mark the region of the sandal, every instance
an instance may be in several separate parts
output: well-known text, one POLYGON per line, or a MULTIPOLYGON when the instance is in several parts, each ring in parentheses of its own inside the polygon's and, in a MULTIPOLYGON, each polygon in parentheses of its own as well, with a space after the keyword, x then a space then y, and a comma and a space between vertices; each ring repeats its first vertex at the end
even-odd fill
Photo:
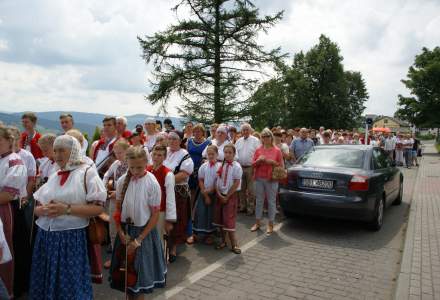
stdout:
POLYGON ((266 232, 266 235, 271 235, 273 232, 273 225, 268 225, 266 232))
POLYGON ((233 246, 231 250, 233 253, 237 254, 241 254, 241 249, 237 246, 233 246))
POLYGON ((261 225, 259 224, 254 224, 251 228, 250 230, 252 231, 250 232, 254 232, 260 229, 261 225))
POLYGON ((217 245, 216 245, 215 249, 218 250, 224 249, 227 245, 226 242, 223 242, 221 243, 217 245))
POLYGON ((169 254, 169 260, 168 258, 169 262, 170 263, 174 263, 176 261, 177 257, 177 255, 169 254))
POLYGON ((103 265, 104 269, 110 269, 111 265, 111 260, 107 260, 103 265))

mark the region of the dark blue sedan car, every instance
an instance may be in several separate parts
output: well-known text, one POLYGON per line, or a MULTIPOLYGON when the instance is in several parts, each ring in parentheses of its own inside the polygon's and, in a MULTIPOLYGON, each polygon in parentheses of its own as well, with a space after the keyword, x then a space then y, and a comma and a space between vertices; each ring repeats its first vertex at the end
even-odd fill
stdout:
POLYGON ((385 208, 392 204, 401 204, 403 194, 403 175, 394 163, 382 149, 366 145, 325 145, 315 147, 310 151, 302 156, 288 171, 288 183, 280 187, 280 205, 285 215, 289 217, 295 214, 303 214, 363 221, 368 223, 370 228, 377 231, 382 227, 385 208))

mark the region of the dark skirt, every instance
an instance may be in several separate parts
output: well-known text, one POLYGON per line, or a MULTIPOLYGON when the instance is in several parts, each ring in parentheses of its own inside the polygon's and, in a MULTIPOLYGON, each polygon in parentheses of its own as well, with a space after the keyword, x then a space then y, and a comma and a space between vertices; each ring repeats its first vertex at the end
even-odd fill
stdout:
POLYGON ((14 265, 15 255, 13 251, 13 214, 11 205, 12 204, 9 203, 0 205, 0 217, 3 223, 3 228, 6 240, 9 248, 12 255, 12 260, 6 263, 0 265, 0 276, 4 284, 7 289, 10 296, 14 295, 13 294, 14 265))
POLYGON ((187 225, 190 218, 190 194, 189 190, 188 185, 175 185, 175 191, 176 211, 177 219, 169 236, 169 240, 170 246, 174 245, 185 244, 187 237, 187 225))
POLYGON ((93 293, 90 272, 90 268, 87 249, 86 229, 78 229, 59 231, 48 231, 38 228, 33 254, 29 295, 29 299, 53 300, 62 299, 69 299, 82 300, 93 299, 93 293))
POLYGON ((33 198, 26 206, 19 208, 19 201, 12 201, 11 204, 13 209, 14 219, 13 241, 15 257, 20 258, 15 261, 14 280, 14 297, 20 297, 23 293, 27 293, 29 288, 29 278, 30 274, 32 253, 31 242, 31 230, 33 205, 32 204, 33 198))
MULTIPOLYGON (((162 245, 160 240, 158 231, 155 227, 142 242, 140 247, 136 251, 136 255, 134 261, 134 266, 137 276, 136 284, 132 287, 128 287, 128 293, 132 294, 132 295, 152 293, 155 288, 165 288, 167 268, 162 245)), ((113 251, 110 272, 110 286, 113 288, 124 292, 124 288, 119 287, 112 282, 112 277, 111 275, 116 268, 118 268, 120 262, 116 251, 113 251)), ((136 238, 146 227, 128 226, 127 232, 131 237, 136 238)), ((120 247, 121 242, 118 234, 115 240, 115 245, 114 249, 116 250, 120 247)))
POLYGON ((215 193, 208 194, 212 201, 210 205, 206 205, 204 197, 202 193, 198 191, 195 204, 194 215, 194 221, 193 230, 196 234, 200 235, 209 234, 215 231, 217 229, 213 225, 214 212, 215 208, 215 193))

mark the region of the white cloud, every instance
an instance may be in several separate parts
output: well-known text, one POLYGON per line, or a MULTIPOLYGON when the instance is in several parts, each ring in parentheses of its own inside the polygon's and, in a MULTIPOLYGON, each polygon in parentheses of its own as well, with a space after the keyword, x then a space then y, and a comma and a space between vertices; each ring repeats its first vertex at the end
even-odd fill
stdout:
MULTIPOLYGON (((151 112, 155 109, 143 99, 150 90, 146 83, 149 70, 140 57, 141 51, 136 37, 162 30, 175 21, 176 15, 169 9, 178 2, 174 0, 129 0, 125 1, 109 0, 59 0, 55 1, 47 0, 33 1, 0 1, 0 99, 2 110, 71 110, 101 112, 110 114, 151 112)), ((361 71, 365 78, 370 96, 366 112, 391 114, 395 112, 397 93, 407 93, 400 81, 405 75, 415 56, 423 46, 433 48, 440 39, 440 2, 427 0, 411 1, 390 0, 386 1, 374 0, 370 1, 304 0, 291 1, 283 0, 256 0, 263 13, 273 13, 284 8, 285 12, 283 21, 270 30, 268 35, 261 35, 261 41, 268 47, 282 46, 283 50, 292 54, 301 50, 306 51, 316 43, 320 34, 326 34, 340 46, 346 69, 361 71)), ((177 114, 176 106, 180 103, 179 97, 173 97, 169 106, 170 115, 177 114)))

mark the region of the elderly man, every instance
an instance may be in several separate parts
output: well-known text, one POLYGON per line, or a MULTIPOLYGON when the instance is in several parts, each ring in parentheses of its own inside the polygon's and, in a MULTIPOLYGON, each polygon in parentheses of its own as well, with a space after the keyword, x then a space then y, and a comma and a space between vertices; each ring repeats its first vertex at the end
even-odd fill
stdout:
MULTIPOLYGON (((69 131, 69 130, 74 129, 74 121, 73 116, 69 113, 65 114, 61 114, 59 118, 60 122, 60 126, 62 127, 64 134, 69 131)), ((84 138, 81 149, 82 153, 85 155, 88 148, 88 140, 85 138, 84 138)))
POLYGON ((242 167, 243 173, 242 178, 241 189, 239 193, 240 205, 240 212, 250 215, 254 215, 255 199, 254 181, 253 174, 253 169, 252 164, 254 155, 256 150, 261 144, 258 138, 257 138, 252 135, 252 127, 247 123, 241 124, 241 133, 242 137, 239 138, 235 144, 237 152, 238 161, 242 167))
MULTIPOLYGON (((147 118, 145 121, 144 126, 146 130, 145 141, 145 145, 149 152, 151 152, 156 142, 157 134, 158 136, 159 132, 157 129, 155 120, 151 118, 147 118)), ((166 123, 164 122, 164 124, 168 124, 166 123)))
POLYGON ((299 134, 299 138, 294 139, 291 144, 290 147, 290 151, 295 160, 302 156, 305 153, 312 149, 314 145, 313 141, 309 138, 308 137, 308 130, 305 128, 301 128, 299 134))
POLYGON ((126 129, 127 127, 127 120, 124 116, 120 116, 116 118, 116 127, 118 138, 122 138, 127 139, 132 135, 131 131, 126 129))

